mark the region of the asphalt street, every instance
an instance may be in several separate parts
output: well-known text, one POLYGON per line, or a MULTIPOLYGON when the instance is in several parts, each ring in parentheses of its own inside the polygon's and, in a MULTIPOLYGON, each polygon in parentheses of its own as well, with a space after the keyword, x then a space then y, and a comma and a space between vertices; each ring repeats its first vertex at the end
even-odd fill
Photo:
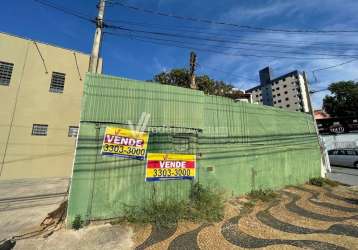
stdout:
POLYGON ((338 181, 345 184, 354 186, 358 186, 358 169, 356 168, 350 168, 344 167, 332 166, 332 172, 327 174, 327 176, 328 178, 333 180, 338 181))

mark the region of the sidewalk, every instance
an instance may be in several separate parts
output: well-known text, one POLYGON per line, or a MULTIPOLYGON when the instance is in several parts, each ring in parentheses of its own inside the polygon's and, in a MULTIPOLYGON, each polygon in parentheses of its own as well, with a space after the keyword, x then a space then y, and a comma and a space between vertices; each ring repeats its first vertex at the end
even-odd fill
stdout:
POLYGON ((0 181, 0 240, 1 240, 33 230, 37 228, 48 213, 56 209, 63 200, 65 199, 68 186, 68 179, 58 178, 52 178, 50 179, 34 179, 12 180, 0 181))

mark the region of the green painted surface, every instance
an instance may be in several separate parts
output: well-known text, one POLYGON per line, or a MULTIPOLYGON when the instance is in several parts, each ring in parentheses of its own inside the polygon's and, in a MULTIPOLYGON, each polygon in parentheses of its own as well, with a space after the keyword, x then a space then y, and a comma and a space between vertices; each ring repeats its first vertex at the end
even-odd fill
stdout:
POLYGON ((150 199, 172 199, 183 200, 188 198, 191 181, 170 181, 155 183, 144 183, 145 161, 102 157, 100 151, 105 127, 109 125, 128 127, 128 120, 137 123, 143 111, 151 114, 148 128, 150 135, 148 152, 169 152, 196 153, 201 155, 198 161, 198 181, 207 185, 216 185, 226 190, 228 195, 239 195, 258 188, 277 188, 292 184, 303 183, 311 177, 320 175, 320 151, 311 116, 297 112, 290 112, 268 107, 244 103, 237 103, 227 98, 205 95, 199 91, 158 84, 97 75, 87 75, 86 79, 82 104, 81 124, 72 180, 68 213, 68 222, 72 221, 75 215, 80 214, 87 219, 102 219, 122 216, 124 206, 140 206, 150 199))

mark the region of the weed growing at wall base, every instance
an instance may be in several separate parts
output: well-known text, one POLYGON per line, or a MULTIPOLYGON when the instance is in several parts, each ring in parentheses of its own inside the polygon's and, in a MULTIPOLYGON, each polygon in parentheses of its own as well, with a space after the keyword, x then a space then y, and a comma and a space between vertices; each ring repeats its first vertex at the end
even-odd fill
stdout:
POLYGON ((125 210, 125 216, 123 219, 130 222, 141 223, 148 223, 155 224, 160 227, 173 227, 179 220, 202 221, 209 222, 214 221, 218 221, 223 218, 224 210, 224 198, 223 193, 216 189, 205 187, 198 183, 192 185, 190 195, 190 199, 186 201, 167 200, 159 201, 153 199, 139 207, 127 206, 125 210))
POLYGON ((273 190, 269 189, 263 190, 264 189, 259 189, 257 190, 253 190, 247 194, 249 198, 250 198, 254 200, 260 200, 264 202, 267 202, 277 197, 277 195, 273 190))
POLYGON ((72 227, 74 230, 78 230, 83 227, 84 223, 84 222, 81 217, 80 215, 76 215, 75 218, 72 223, 72 227))
POLYGON ((335 181, 330 180, 325 178, 319 177, 314 177, 309 180, 309 184, 322 187, 322 186, 327 185, 334 187, 339 185, 339 183, 335 181))

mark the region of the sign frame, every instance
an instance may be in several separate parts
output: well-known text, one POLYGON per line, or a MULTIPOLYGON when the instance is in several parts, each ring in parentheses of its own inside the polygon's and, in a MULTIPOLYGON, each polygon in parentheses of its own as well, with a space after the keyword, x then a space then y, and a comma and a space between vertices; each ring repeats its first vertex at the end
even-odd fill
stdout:
POLYGON ((145 170, 145 182, 152 182, 172 180, 196 180, 196 175, 197 168, 196 155, 194 154, 188 154, 166 153, 147 153, 147 158, 145 170))

